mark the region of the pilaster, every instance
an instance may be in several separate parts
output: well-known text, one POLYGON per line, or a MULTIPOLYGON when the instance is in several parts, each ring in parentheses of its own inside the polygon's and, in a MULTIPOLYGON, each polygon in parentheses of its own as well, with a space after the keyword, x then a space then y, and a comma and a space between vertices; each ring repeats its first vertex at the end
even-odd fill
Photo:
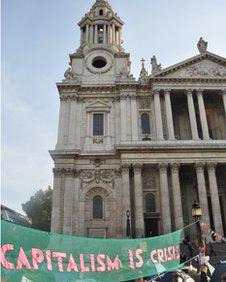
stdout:
POLYGON ((222 220, 221 215, 220 205, 219 198, 219 194, 218 190, 216 177, 216 173, 215 168, 216 170, 216 164, 214 163, 207 163, 208 176, 209 180, 209 184, 211 200, 213 215, 213 219, 214 223, 215 231, 220 234, 223 234, 222 220))
POLYGON ((134 177, 134 194, 135 214, 135 228, 136 238, 141 238, 142 235, 144 235, 144 229, 143 202, 143 197, 142 178, 141 174, 142 168, 142 164, 138 163, 133 165, 134 177))
POLYGON ((51 232, 60 232, 60 211, 61 193, 61 179, 62 173, 61 175, 61 170, 59 169, 54 168, 53 171, 54 176, 53 185, 53 198, 52 203, 51 222, 51 232))
POLYGON ((176 230, 182 228, 183 226, 183 213, 182 208, 181 193, 179 175, 179 170, 180 164, 178 163, 173 163, 170 165, 171 169, 172 180, 173 198, 174 214, 175 222, 175 226, 176 230))
POLYGON ((205 167, 204 163, 198 162, 200 163, 196 163, 195 166, 196 171, 198 188, 199 200, 200 206, 202 210, 202 220, 205 222, 210 223, 209 214, 208 204, 207 197, 207 193, 205 180, 204 171, 204 167, 205 167))
POLYGON ((121 133, 121 141, 126 141, 127 137, 127 119, 126 102, 126 96, 125 94, 121 94, 120 101, 120 117, 121 133))
POLYGON ((59 116, 58 133, 58 139, 57 144, 60 145, 64 143, 64 128, 66 121, 66 117, 67 103, 67 99, 63 96, 61 96, 60 99, 60 111, 59 116))
POLYGON ((132 139, 133 141, 137 141, 138 139, 138 123, 137 106, 137 101, 136 94, 133 94, 131 97, 131 116, 132 132, 132 139))
POLYGON ((164 163, 162 163, 160 164, 159 165, 160 180, 160 184, 161 204, 161 215, 162 221, 163 233, 166 233, 171 232, 171 220, 170 211, 169 192, 168 181, 167 170, 168 164, 164 163))
POLYGON ((130 195, 130 184, 129 173, 130 165, 126 163, 122 164, 122 194, 123 206, 122 213, 123 231, 123 237, 126 237, 126 212, 128 209, 131 213, 130 195))
POLYGON ((78 97, 74 96, 71 98, 70 113, 69 130, 69 134, 68 141, 69 145, 73 148, 75 147, 75 137, 77 125, 76 117, 77 109, 77 98, 78 97))

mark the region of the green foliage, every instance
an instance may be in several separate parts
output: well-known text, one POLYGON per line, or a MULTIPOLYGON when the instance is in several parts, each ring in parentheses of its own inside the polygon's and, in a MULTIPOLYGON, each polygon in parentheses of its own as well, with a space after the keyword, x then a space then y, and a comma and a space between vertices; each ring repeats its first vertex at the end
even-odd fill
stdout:
POLYGON ((22 203, 22 208, 26 213, 28 217, 32 222, 32 227, 42 230, 46 231, 50 231, 51 218, 52 198, 53 191, 49 186, 48 189, 44 191, 40 189, 40 190, 35 193, 35 195, 31 196, 30 200, 23 204, 22 203))

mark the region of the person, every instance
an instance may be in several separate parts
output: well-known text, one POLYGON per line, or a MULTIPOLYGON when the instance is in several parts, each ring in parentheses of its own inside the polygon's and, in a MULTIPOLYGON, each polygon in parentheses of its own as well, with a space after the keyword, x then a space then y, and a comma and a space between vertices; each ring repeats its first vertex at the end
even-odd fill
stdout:
POLYGON ((217 256, 217 255, 213 247, 213 246, 212 242, 209 242, 209 256, 211 257, 213 253, 215 256, 217 256))

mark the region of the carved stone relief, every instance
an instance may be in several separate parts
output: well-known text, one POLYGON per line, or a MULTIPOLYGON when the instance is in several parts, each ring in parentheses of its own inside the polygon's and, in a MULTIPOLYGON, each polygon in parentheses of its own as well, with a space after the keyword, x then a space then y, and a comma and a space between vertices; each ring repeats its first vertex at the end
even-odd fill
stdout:
POLYGON ((172 77, 179 78, 183 77, 185 78, 196 77, 209 78, 207 77, 214 78, 226 78, 226 67, 210 60, 206 59, 204 60, 189 66, 179 69, 181 70, 176 70, 171 73, 168 74, 164 77, 172 77))
POLYGON ((103 169, 88 169, 86 170, 81 170, 80 173, 80 178, 84 184, 96 183, 97 184, 101 183, 110 184, 112 185, 115 177, 118 177, 118 170, 113 170, 107 169, 101 170, 103 169))
POLYGON ((144 190, 157 190, 157 186, 158 186, 157 180, 156 178, 158 174, 157 174, 155 169, 153 168, 145 167, 143 170, 142 174, 143 184, 144 190))
POLYGON ((146 98, 140 98, 139 101, 140 109, 150 109, 150 98, 148 97, 144 97, 146 98))

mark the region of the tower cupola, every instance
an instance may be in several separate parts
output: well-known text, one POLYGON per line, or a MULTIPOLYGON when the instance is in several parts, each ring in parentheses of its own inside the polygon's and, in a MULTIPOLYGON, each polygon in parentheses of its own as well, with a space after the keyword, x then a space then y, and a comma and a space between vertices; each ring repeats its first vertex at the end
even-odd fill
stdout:
POLYGON ((85 14, 85 15, 82 19, 78 24, 80 28, 81 35, 80 40, 80 50, 96 47, 102 47, 100 46, 111 48, 116 51, 123 51, 121 46, 122 42, 122 27, 124 23, 116 13, 112 9, 111 5, 105 0, 96 0, 95 4, 92 7, 89 12, 85 14))

